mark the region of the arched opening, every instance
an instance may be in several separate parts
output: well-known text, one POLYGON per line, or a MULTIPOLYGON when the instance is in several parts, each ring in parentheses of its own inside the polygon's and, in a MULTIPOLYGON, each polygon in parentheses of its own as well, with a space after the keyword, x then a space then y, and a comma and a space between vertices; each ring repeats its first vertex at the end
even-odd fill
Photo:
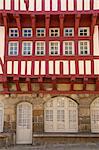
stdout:
POLYGON ((90 110, 91 112, 91 132, 94 132, 99 133, 99 98, 97 98, 92 102, 90 110))
POLYGON ((17 131, 16 138, 17 136, 16 140, 16 143, 19 144, 32 144, 32 104, 31 104, 27 102, 23 102, 17 105, 17 131))
POLYGON ((0 101, 0 132, 3 132, 4 119, 4 106, 0 101))
POLYGON ((45 132, 77 132, 78 130, 78 106, 76 102, 69 98, 65 97, 56 97, 54 98, 53 98, 47 102, 45 103, 44 108, 44 126, 45 132))

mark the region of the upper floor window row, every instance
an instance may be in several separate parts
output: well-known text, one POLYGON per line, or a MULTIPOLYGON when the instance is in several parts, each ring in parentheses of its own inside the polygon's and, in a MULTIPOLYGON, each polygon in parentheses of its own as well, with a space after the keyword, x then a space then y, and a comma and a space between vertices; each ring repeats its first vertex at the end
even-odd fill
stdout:
MULTIPOLYGON (((34 52, 36 56, 42 56, 46 55, 46 45, 45 41, 36 41, 34 46, 33 47, 33 42, 31 41, 23 41, 22 44, 22 55, 25 56, 30 56, 32 55, 32 51, 34 51, 33 54, 34 52)), ((90 53, 90 41, 86 40, 82 40, 78 41, 78 54, 81 55, 89 55, 90 53)), ((62 50, 63 55, 68 55, 66 56, 73 55, 75 54, 75 48, 74 41, 63 41, 63 45, 62 50)), ((61 48, 60 43, 59 41, 51 41, 50 40, 49 45, 48 51, 49 55, 54 56, 60 55, 61 48)), ((17 41, 11 41, 10 43, 9 41, 8 51, 8 55, 11 56, 17 56, 19 53, 19 42, 17 41)))
MULTIPOLYGON (((90 28, 88 27, 80 27, 78 30, 78 36, 90 36, 90 28)), ((58 28, 49 28, 49 37, 59 37, 60 35, 60 29, 58 28)), ((32 28, 23 28, 22 31, 22 37, 26 37, 27 38, 28 37, 32 37, 33 35, 32 28)), ((64 37, 73 37, 74 35, 74 28, 64 28, 64 37)), ((36 28, 36 37, 45 37, 46 35, 46 29, 44 28, 36 28)), ((15 37, 19 37, 19 33, 18 28, 10 28, 9 31, 9 37, 13 37, 14 38, 15 37)))

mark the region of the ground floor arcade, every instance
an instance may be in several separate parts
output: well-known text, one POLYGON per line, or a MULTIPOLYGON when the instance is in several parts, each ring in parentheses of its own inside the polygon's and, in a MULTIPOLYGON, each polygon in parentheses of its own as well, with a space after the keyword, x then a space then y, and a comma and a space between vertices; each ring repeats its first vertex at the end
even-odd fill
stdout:
MULTIPOLYGON (((68 135, 72 134, 76 136, 77 134, 77 137, 80 133, 85 134, 96 133, 94 134, 99 133, 99 95, 82 94, 60 95, 56 95, 44 94, 38 94, 14 95, 1 95, 0 98, 0 132, 14 134, 14 137, 15 143, 20 144, 32 144, 34 135, 53 135, 57 134, 57 136, 68 135)), ((47 138, 47 136, 44 137, 47 138)))

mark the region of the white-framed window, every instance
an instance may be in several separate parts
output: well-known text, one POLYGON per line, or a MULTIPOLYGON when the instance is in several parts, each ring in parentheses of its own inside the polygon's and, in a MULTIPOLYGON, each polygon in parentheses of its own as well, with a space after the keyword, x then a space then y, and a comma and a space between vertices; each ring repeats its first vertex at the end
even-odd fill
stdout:
POLYGON ((50 28, 49 33, 50 37, 59 37, 60 35, 60 29, 58 28, 50 28))
POLYGON ((42 56, 40 55, 45 55, 45 42, 43 41, 36 41, 35 50, 35 55, 42 56))
POLYGON ((32 37, 32 28, 23 28, 22 31, 22 36, 25 37, 32 37))
POLYGON ((53 121, 53 110, 46 110, 46 121, 53 121))
POLYGON ((60 55, 60 42, 58 41, 50 41, 49 44, 49 55, 60 55))
POLYGON ((86 41, 82 40, 84 41, 80 41, 78 42, 79 50, 79 55, 89 55, 90 53, 90 43, 87 39, 86 41))
POLYGON ((74 28, 64 28, 64 35, 65 37, 68 36, 66 37, 73 36, 74 36, 74 28))
POLYGON ((19 33, 18 28, 9 28, 9 37, 19 37, 19 33))
POLYGON ((78 104, 74 101, 73 100, 66 97, 57 97, 53 98, 47 102, 45 103, 44 108, 44 126, 45 132, 78 132, 78 104), (58 106, 57 102, 58 100, 60 101, 58 106), (50 103, 51 101, 51 105, 50 107, 50 103), (71 105, 68 104, 71 103, 71 105), (53 106, 52 104, 53 102, 53 106))
POLYGON ((24 41, 22 44, 22 55, 27 56, 31 55, 32 53, 32 41, 24 41))
POLYGON ((90 28, 88 27, 80 27, 78 31, 78 35, 81 36, 89 36, 90 34, 90 28))
POLYGON ((37 28, 36 31, 36 36, 39 37, 45 37, 45 28, 37 28))
POLYGON ((64 41, 63 44, 63 54, 66 55, 74 55, 74 41, 64 41))
POLYGON ((95 133, 99 133, 99 97, 97 97, 91 104, 90 108, 91 116, 91 132, 95 133))
POLYGON ((8 55, 11 56, 17 56, 18 54, 19 45, 18 41, 11 41, 10 43, 9 41, 8 48, 8 55))
POLYGON ((4 120, 4 104, 0 102, 0 133, 3 132, 4 120))

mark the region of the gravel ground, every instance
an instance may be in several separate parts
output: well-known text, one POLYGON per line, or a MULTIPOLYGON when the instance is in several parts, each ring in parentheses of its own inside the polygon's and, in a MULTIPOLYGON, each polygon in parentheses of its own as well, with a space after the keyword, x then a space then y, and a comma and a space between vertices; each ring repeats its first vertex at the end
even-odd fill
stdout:
POLYGON ((6 149, 9 150, 99 150, 99 143, 88 143, 84 144, 53 144, 49 145, 51 144, 40 146, 35 146, 23 145, 19 145, 12 147, 11 147, 5 148, 7 149, 4 148, 0 149, 1 150, 6 150, 6 149))

